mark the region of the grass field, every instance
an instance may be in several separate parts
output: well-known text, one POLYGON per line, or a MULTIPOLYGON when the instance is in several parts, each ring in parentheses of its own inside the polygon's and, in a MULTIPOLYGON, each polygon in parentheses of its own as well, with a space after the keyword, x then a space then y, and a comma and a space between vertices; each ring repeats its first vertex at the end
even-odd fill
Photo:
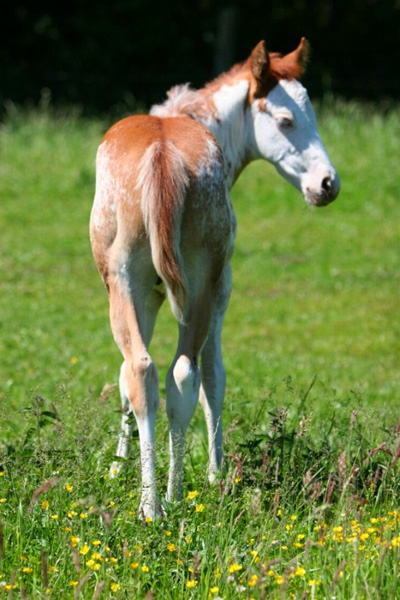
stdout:
MULTIPOLYGON (((400 113, 338 103, 319 109, 321 134, 342 179, 342 191, 337 201, 325 209, 309 209, 300 195, 264 163, 253 164, 242 175, 232 193, 238 220, 238 237, 233 260, 234 288, 224 330, 224 353, 228 379, 224 414, 226 471, 214 489, 206 481, 206 432, 199 408, 188 435, 183 503, 167 507, 163 521, 142 523, 137 517, 140 487, 137 440, 117 482, 107 479, 119 431, 120 407, 116 384, 121 358, 109 332, 107 297, 94 266, 88 239, 88 223, 94 187, 94 155, 106 124, 50 111, 12 112, 0 128, 0 361, 0 598, 155 598, 159 599, 210 598, 300 598, 374 599, 399 597, 400 536, 399 469, 400 462, 399 239, 398 158, 400 154, 400 113)), ((150 351, 160 371, 161 406, 157 427, 159 492, 165 493, 168 461, 164 379, 176 344, 176 326, 166 305, 161 312, 150 351)))

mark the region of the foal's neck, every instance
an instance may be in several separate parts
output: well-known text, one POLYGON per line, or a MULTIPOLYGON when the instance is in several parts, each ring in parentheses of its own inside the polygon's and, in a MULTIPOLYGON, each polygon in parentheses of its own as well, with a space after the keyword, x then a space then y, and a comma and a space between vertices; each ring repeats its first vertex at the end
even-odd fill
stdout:
POLYGON ((168 94, 168 99, 164 104, 155 106, 151 109, 151 113, 161 117, 187 115, 204 124, 216 137, 222 149, 225 161, 225 176, 227 187, 230 189, 242 170, 251 161, 251 146, 252 124, 251 113, 247 101, 249 86, 249 80, 244 76, 231 78, 227 74, 197 91, 191 89, 186 85, 172 88, 168 94))
POLYGON ((207 87, 197 93, 207 96, 210 108, 207 119, 198 119, 207 126, 217 139, 222 149, 225 161, 225 172, 227 185, 230 189, 243 169, 251 160, 250 153, 251 120, 249 107, 247 105, 247 100, 249 83, 244 79, 231 83, 224 84, 211 94, 207 93, 207 87))

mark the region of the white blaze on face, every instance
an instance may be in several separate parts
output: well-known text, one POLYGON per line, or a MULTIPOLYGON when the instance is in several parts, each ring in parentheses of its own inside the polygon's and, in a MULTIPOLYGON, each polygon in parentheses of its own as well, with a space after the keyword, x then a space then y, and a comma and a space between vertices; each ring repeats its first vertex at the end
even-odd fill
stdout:
POLYGON ((305 198, 309 203, 321 206, 329 203, 337 196, 340 187, 339 178, 319 136, 315 114, 305 89, 298 81, 281 80, 266 97, 265 101, 255 100, 252 106, 252 113, 254 125, 254 138, 257 152, 259 156, 269 161, 277 168, 278 172, 303 193, 305 198))

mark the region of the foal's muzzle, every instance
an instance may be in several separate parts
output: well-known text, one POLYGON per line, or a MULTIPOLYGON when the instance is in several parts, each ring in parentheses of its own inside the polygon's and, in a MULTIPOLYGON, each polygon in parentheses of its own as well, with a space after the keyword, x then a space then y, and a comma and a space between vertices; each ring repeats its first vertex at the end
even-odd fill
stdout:
POLYGON ((335 200, 339 193, 340 189, 340 180, 337 173, 330 173, 324 176, 318 188, 315 188, 311 186, 306 186, 305 193, 306 199, 312 204, 319 207, 325 206, 335 200))

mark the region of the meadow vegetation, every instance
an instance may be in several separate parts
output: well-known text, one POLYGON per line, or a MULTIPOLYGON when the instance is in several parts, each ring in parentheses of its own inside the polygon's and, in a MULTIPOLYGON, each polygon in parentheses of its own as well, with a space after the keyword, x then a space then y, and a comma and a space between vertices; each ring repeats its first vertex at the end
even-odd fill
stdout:
MULTIPOLYGON (((321 134, 342 179, 342 191, 337 201, 325 209, 309 209, 300 196, 265 163, 252 164, 242 175, 232 193, 238 220, 238 236, 233 260, 234 286, 223 337, 225 363, 228 376, 225 411, 225 471, 214 488, 206 480, 207 446, 205 424, 199 407, 188 433, 183 503, 165 506, 164 520, 143 522, 138 519, 140 483, 136 433, 130 456, 115 482, 108 477, 119 431, 120 405, 116 386, 121 359, 109 330, 107 297, 92 260, 88 236, 88 223, 94 187, 94 156, 107 123, 51 110, 11 111, 0 127, 0 357, 0 598, 99 598, 216 599, 313 598, 362 599, 397 598, 400 560, 400 493, 399 242, 398 158, 400 154, 400 110, 386 110, 338 101, 318 108, 321 134)), ((161 312, 150 351, 160 372, 161 405, 157 425, 158 473, 161 494, 165 493, 168 462, 164 380, 176 344, 176 327, 167 304, 161 312)))

